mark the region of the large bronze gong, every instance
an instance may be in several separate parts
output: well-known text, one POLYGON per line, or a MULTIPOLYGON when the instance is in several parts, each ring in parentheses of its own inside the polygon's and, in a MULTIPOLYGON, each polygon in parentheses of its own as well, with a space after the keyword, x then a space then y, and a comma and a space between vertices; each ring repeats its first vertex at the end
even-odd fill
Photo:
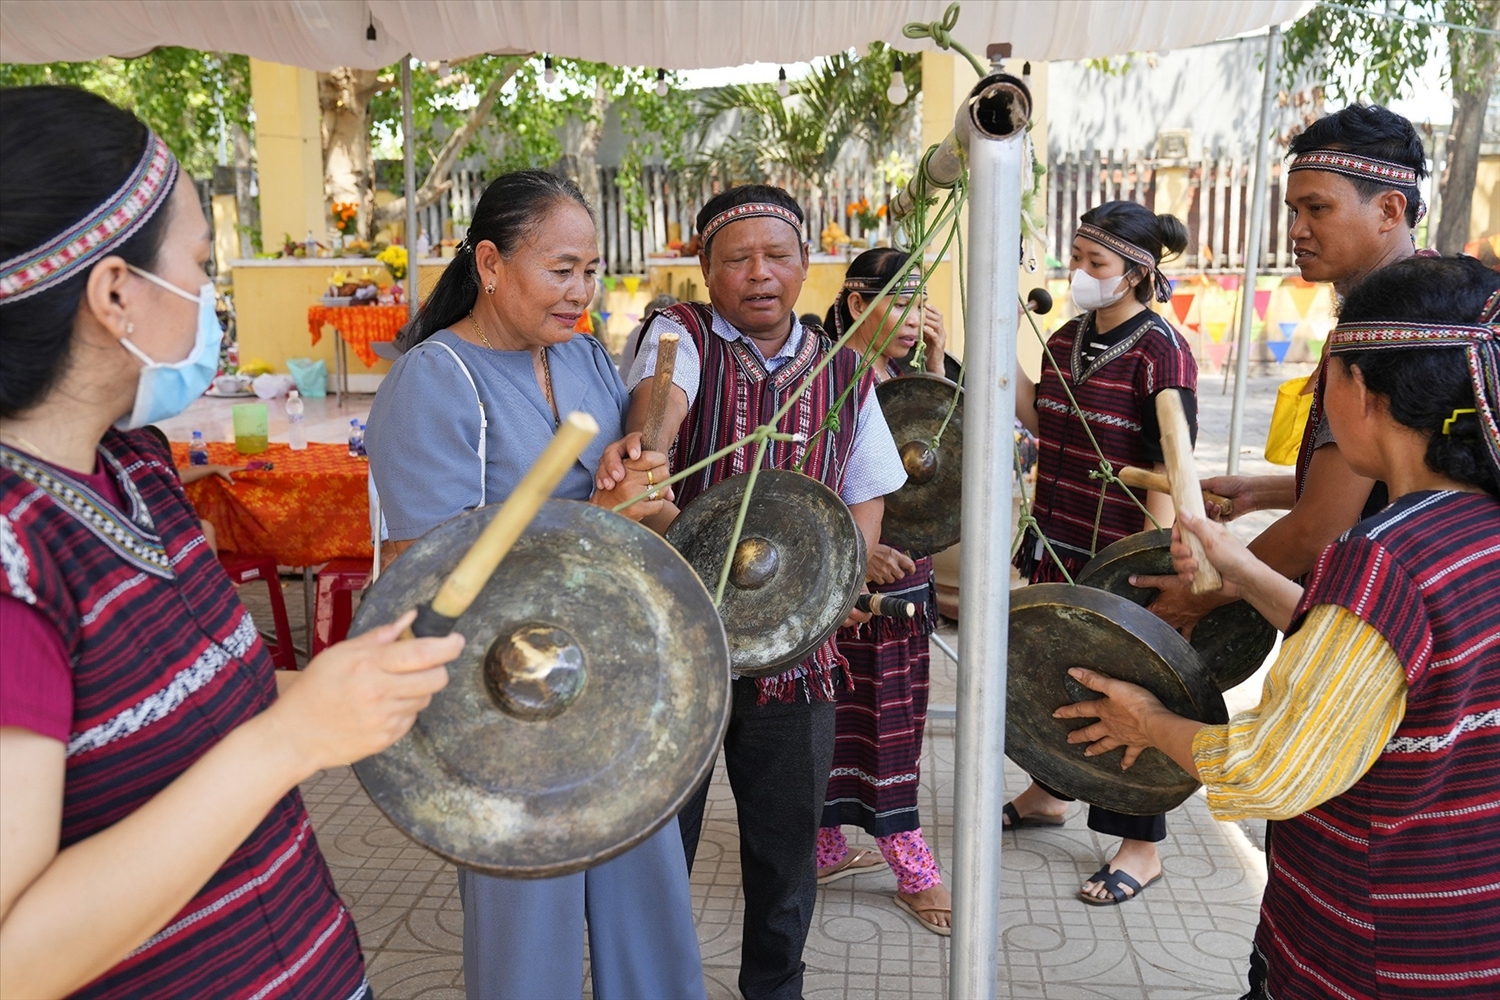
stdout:
MULTIPOLYGON (((688 564, 657 535, 637 523, 585 503, 549 500, 454 627, 467 639, 463 654, 449 666, 450 683, 419 716, 413 729, 387 751, 355 763, 356 774, 379 807, 403 831, 438 854, 467 867, 512 879, 560 876, 596 865, 640 843, 673 817, 707 772, 726 731, 730 693, 727 644, 711 599, 688 564)), ((358 634, 430 599, 498 509, 494 505, 456 517, 433 530, 397 559, 366 593, 350 632, 358 634)))
MULTIPOLYGON (((1241 600, 1215 609, 1197 623, 1190 641, 1220 691, 1226 691, 1253 675, 1274 647, 1278 630, 1246 601, 1241 600)), ((1170 551, 1171 529, 1160 529, 1137 533, 1115 542, 1098 553, 1075 577, 1078 584, 1102 589, 1129 599, 1142 606, 1149 606, 1161 592, 1152 588, 1137 588, 1129 584, 1130 575, 1169 575, 1173 573, 1170 551)))
POLYGON ((1199 783, 1157 748, 1147 748, 1129 770, 1121 770, 1122 748, 1092 758, 1084 756, 1085 744, 1068 744, 1067 733, 1091 724, 1085 720, 1052 718, 1062 704, 1099 697, 1065 673, 1077 665, 1148 688, 1174 713, 1212 725, 1228 722, 1224 701, 1186 641, 1160 619, 1127 599, 1093 588, 1047 582, 1018 589, 1011 594, 1006 742, 1006 754, 1038 780, 1066 794, 1095 805, 1135 816, 1166 812, 1194 793, 1199 783))
POLYGON ((962 390, 948 380, 934 374, 918 373, 889 380, 876 387, 879 402, 900 454, 908 479, 899 490, 886 496, 881 539, 893 547, 924 555, 940 551, 959 541, 961 521, 963 414, 962 390))
MULTIPOLYGON (((734 673, 750 677, 771 676, 791 668, 818 649, 849 615, 864 581, 866 557, 864 541, 845 503, 826 486, 798 472, 764 469, 757 478, 719 612, 723 620, 734 673)), ((711 592, 716 589, 748 477, 746 473, 723 480, 694 499, 671 525, 665 537, 687 560, 711 592)))

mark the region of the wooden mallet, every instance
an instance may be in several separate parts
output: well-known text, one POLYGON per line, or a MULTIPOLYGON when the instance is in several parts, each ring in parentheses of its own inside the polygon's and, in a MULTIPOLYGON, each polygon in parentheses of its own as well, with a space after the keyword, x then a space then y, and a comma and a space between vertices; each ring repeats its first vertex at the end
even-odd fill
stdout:
POLYGON ((671 390, 680 335, 668 332, 660 335, 656 363, 648 405, 646 420, 642 432, 642 451, 662 451, 661 433, 671 390))
POLYGON ((401 638, 444 636, 451 632, 454 624, 483 589, 498 566, 599 430, 597 423, 588 413, 574 411, 567 416, 546 448, 442 585, 430 603, 418 608, 418 618, 401 638))
MULTIPOLYGON (((1189 512, 1199 517, 1206 517, 1205 505, 1194 462, 1190 432, 1180 397, 1176 390, 1167 390, 1156 395, 1156 407, 1161 435, 1161 441, 1173 502, 1178 512, 1189 512)), ((1201 540, 1184 528, 1181 535, 1190 548, 1198 567, 1190 590, 1195 594, 1217 591, 1223 586, 1220 575, 1208 560, 1201 540)))
MULTIPOLYGON (((1117 474, 1119 479, 1127 486, 1170 495, 1172 491, 1169 478, 1165 475, 1151 470, 1131 466, 1127 466, 1120 469, 1117 474)), ((1233 507, 1229 499, 1207 490, 1203 490, 1202 494, 1206 503, 1212 503, 1226 511, 1233 507)))

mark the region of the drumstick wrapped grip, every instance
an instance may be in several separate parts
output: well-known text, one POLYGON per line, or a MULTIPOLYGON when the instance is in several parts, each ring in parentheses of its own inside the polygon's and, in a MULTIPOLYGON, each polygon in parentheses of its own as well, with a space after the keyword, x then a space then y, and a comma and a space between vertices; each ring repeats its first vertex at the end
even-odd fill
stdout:
MULTIPOLYGON (((1166 390, 1156 396, 1156 407, 1161 433, 1161 443, 1169 480, 1171 496, 1178 511, 1191 513, 1200 518, 1206 518, 1205 506, 1193 458, 1191 437, 1181 399, 1176 390, 1166 390)), ((1190 532, 1183 528, 1182 536, 1191 549, 1197 568, 1191 589, 1196 595, 1220 590, 1223 582, 1218 572, 1208 560, 1202 542, 1190 532)))
POLYGON ((917 612, 917 605, 913 602, 901 600, 884 594, 859 594, 855 606, 857 610, 877 616, 893 617, 899 619, 913 619, 917 612))

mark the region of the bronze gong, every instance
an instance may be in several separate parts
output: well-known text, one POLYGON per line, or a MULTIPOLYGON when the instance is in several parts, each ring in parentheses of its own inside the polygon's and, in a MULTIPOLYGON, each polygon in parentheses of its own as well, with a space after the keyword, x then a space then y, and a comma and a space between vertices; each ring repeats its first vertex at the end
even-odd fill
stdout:
POLYGON ((1208 724, 1224 724, 1228 718, 1224 701, 1196 655, 1181 636, 1154 615, 1129 600, 1095 588, 1047 582, 1017 589, 1011 595, 1006 733, 1006 754, 1036 779, 1074 798, 1129 815, 1152 815, 1173 809, 1195 791, 1199 783, 1157 748, 1147 748, 1129 770, 1121 770, 1123 747, 1095 757, 1084 757, 1085 744, 1068 744, 1068 732, 1091 724, 1090 720, 1056 719, 1051 715, 1060 705, 1099 697, 1066 674, 1070 667, 1080 666, 1148 688, 1172 712, 1208 724))
MULTIPOLYGON (((640 843, 672 818, 707 773, 726 731, 730 694, 727 644, 712 601, 687 563, 654 532, 630 520, 582 502, 549 500, 454 627, 467 639, 462 655, 449 666, 450 682, 418 717, 413 729, 389 749, 354 764, 356 774, 380 809, 414 840, 460 865, 507 878, 552 878, 599 864, 640 843)), ((430 531, 393 563, 366 593, 350 630, 357 635, 429 599, 500 508, 497 504, 461 515, 430 531)))
MULTIPOLYGON (((1220 691, 1227 691, 1253 675, 1274 647, 1277 631, 1249 602, 1240 600, 1215 609, 1201 619, 1194 628, 1190 641, 1220 691)), ((1159 529, 1132 534, 1102 549, 1076 576, 1077 584, 1103 589, 1147 607, 1161 592, 1152 588, 1137 588, 1129 584, 1130 575, 1169 575, 1174 572, 1170 553, 1171 529, 1159 529)))
MULTIPOLYGON (((845 503, 825 485, 796 471, 763 470, 758 475, 720 607, 734 673, 750 677, 772 676, 796 665, 817 650, 847 617, 863 584, 866 565, 865 543, 845 503)), ((665 537, 696 571, 711 593, 716 589, 749 474, 724 479, 694 499, 672 523, 665 537)))
POLYGON ((923 554, 944 550, 959 541, 961 520, 963 413, 963 391, 946 379, 930 373, 916 373, 889 380, 877 386, 877 396, 909 478, 899 490, 886 496, 881 540, 893 547, 923 554), (943 433, 936 447, 932 446, 941 429, 943 433))

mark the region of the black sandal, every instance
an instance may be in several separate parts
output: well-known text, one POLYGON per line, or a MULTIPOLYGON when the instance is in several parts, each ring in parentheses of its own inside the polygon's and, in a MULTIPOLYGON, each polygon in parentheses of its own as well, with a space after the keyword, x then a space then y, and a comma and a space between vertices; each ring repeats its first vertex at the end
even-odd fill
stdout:
POLYGON ((1098 906, 1113 906, 1139 897, 1145 889, 1161 879, 1161 873, 1147 881, 1144 885, 1122 870, 1110 871, 1108 863, 1086 881, 1102 884, 1111 897, 1107 899, 1100 899, 1088 894, 1084 889, 1080 889, 1079 898, 1087 904, 1098 906), (1126 892, 1127 887, 1131 892, 1126 892))
POLYGON ((1027 817, 1022 817, 1012 802, 1007 802, 1003 807, 1002 813, 1008 822, 1002 826, 1006 830, 1017 829, 1029 826, 1034 827, 1060 827, 1066 825, 1066 817, 1035 816, 1027 817))

